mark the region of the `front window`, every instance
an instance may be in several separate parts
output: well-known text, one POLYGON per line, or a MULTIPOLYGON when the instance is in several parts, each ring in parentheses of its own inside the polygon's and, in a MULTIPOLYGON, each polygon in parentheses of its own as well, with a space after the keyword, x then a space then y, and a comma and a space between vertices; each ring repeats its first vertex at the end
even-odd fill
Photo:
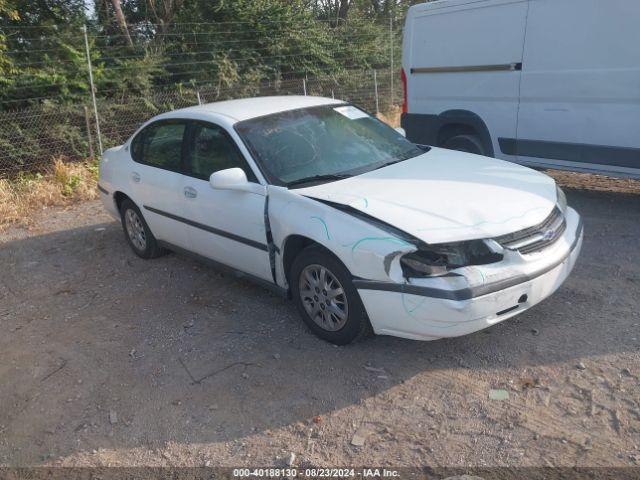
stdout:
POLYGON ((237 167, 243 169, 250 181, 257 182, 255 176, 237 148, 234 142, 222 128, 213 124, 198 122, 192 122, 190 131, 188 135, 186 154, 189 174, 201 179, 208 180, 211 174, 217 171, 237 167))
POLYGON ((324 181, 360 174, 386 165, 418 156, 424 152, 384 123, 353 106, 342 104, 298 109, 256 118, 238 123, 235 128, 242 137, 271 183, 290 186, 301 186, 305 183, 324 181))

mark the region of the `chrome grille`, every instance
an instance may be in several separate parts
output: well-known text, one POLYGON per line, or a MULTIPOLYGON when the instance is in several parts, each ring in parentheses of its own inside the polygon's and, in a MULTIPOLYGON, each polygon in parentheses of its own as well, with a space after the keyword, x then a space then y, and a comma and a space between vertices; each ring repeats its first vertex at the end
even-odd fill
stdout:
POLYGON ((522 254, 527 254, 542 250, 557 241, 563 233, 566 227, 566 221, 561 211, 556 206, 549 216, 540 224, 509 234, 494 238, 502 247, 512 250, 516 250, 522 254))

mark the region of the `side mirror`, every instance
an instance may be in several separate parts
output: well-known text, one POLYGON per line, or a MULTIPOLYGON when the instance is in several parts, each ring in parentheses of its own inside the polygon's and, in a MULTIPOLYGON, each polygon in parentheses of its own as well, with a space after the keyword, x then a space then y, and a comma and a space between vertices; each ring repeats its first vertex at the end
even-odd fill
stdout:
POLYGON ((401 127, 398 127, 394 129, 405 138, 406 138, 406 133, 405 129, 401 127))
POLYGON ((248 190, 249 184, 247 177, 244 171, 240 168, 235 167, 218 171, 211 174, 209 181, 210 185, 213 189, 228 190, 248 190))

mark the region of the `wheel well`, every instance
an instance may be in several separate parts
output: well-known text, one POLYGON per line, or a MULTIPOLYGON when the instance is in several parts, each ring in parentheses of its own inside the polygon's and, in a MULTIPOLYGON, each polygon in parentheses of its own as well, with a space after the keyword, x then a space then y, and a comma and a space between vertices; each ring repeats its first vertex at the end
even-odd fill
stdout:
POLYGON ((120 210, 122 203, 125 199, 131 199, 127 195, 119 191, 118 191, 113 194, 114 199, 118 212, 120 212, 120 210))
POLYGON ((290 280, 289 276, 291 267, 295 259, 301 251, 310 246, 315 246, 332 256, 337 261, 351 274, 350 270, 336 254, 326 247, 313 239, 300 235, 295 234, 288 237, 285 242, 284 245, 282 258, 285 277, 290 287, 290 280))
POLYGON ((484 154, 490 157, 494 157, 494 152, 491 135, 486 124, 479 115, 467 110, 448 110, 438 115, 440 128, 438 128, 435 140, 437 146, 441 146, 447 139, 457 135, 474 135, 479 139, 485 150, 484 154))
POLYGON ((301 251, 311 245, 320 245, 319 243, 307 237, 299 235, 291 235, 286 239, 283 250, 283 266, 285 278, 289 281, 290 270, 294 260, 301 251))
POLYGON ((472 127, 468 125, 459 123, 450 123, 444 125, 439 129, 437 137, 437 145, 440 146, 444 145, 447 140, 455 136, 460 135, 474 135, 478 136, 478 132, 472 127))

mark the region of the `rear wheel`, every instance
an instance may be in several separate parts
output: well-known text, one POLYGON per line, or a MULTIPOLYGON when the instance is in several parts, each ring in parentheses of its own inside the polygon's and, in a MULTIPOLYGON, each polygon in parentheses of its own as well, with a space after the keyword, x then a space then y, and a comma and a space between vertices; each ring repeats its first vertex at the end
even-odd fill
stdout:
POLYGON ((473 134, 460 134, 449 138, 443 142, 443 148, 481 155, 486 155, 485 150, 479 137, 473 134))
POLYGON ((294 261, 291 268, 290 277, 293 297, 304 322, 316 335, 325 340, 338 345, 348 344, 371 332, 371 327, 358 293, 352 283, 350 273, 338 260, 325 250, 316 246, 311 246, 302 251, 294 261))
POLYGON ((158 246, 157 241, 153 235, 139 209, 131 200, 126 199, 122 202, 120 210, 122 225, 127 241, 136 255, 148 260, 165 254, 165 250, 158 246))

